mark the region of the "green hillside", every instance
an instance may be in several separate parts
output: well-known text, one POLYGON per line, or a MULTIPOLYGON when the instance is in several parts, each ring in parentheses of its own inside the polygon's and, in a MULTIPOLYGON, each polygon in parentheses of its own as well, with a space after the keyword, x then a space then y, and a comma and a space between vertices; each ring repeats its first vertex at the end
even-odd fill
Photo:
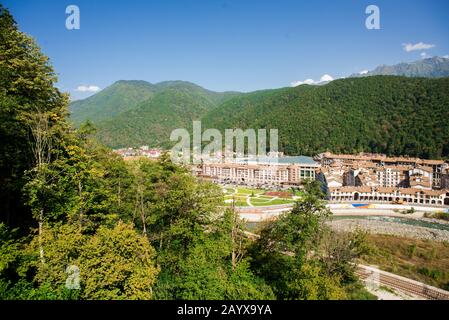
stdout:
POLYGON ((177 128, 190 128, 193 120, 200 120, 202 116, 218 106, 208 95, 186 88, 182 89, 178 87, 168 87, 155 94, 152 98, 138 105, 132 110, 122 113, 111 120, 103 121, 97 123, 98 130, 98 138, 104 143, 112 147, 140 146, 140 145, 163 146, 168 146, 169 139, 171 131, 177 128))
POLYGON ((126 111, 130 110, 140 103, 152 97, 157 88, 153 85, 144 81, 122 81, 124 80, 116 82, 112 85, 87 99, 74 101, 70 104, 71 120, 77 125, 87 120, 94 122, 113 118, 120 113, 126 111))
POLYGON ((202 87, 190 82, 185 81, 181 81, 166 81, 154 84, 154 88, 159 92, 160 92, 166 89, 175 89, 197 94, 202 96, 207 99, 214 104, 217 105, 233 97, 240 95, 240 92, 217 92, 208 90, 202 87))
POLYGON ((92 120, 98 128, 98 138, 104 143, 113 148, 144 145, 168 147, 171 130, 178 128, 190 128, 193 120, 202 120, 204 128, 217 128, 223 130, 227 128, 278 128, 280 136, 280 149, 289 154, 313 155, 327 150, 348 153, 365 151, 430 158, 449 157, 449 78, 431 79, 388 76, 373 76, 360 78, 350 78, 334 81, 326 85, 318 86, 303 85, 298 87, 259 91, 245 94, 233 93, 217 93, 188 82, 171 81, 152 84, 142 81, 120 81, 88 99, 72 104, 72 120, 78 123, 87 119, 92 120))
POLYGON ((374 76, 363 78, 352 78, 334 81, 324 86, 312 86, 304 85, 297 87, 263 91, 246 94, 228 101, 218 108, 207 114, 203 119, 203 127, 223 128, 279 128, 280 149, 289 154, 298 154, 311 155, 328 150, 335 152, 353 153, 363 151, 380 152, 390 154, 420 156, 426 158, 449 157, 449 78, 436 79, 410 78, 387 76, 374 76))
POLYGON ((189 128, 194 120, 198 120, 205 114, 215 108, 223 102, 240 94, 236 92, 212 92, 192 83, 183 81, 169 81, 153 84, 143 81, 121 81, 117 82, 98 93, 84 100, 73 102, 70 107, 71 113, 71 120, 77 125, 87 120, 93 122, 99 130, 97 135, 100 140, 107 145, 114 148, 129 146, 149 145, 154 146, 167 146, 171 131, 176 128, 189 128))

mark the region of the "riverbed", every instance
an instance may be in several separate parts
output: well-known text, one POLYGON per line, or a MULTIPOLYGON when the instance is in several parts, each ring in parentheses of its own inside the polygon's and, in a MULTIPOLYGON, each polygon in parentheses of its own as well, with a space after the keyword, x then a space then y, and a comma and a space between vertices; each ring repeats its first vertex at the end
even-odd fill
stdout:
MULTIPOLYGON (((341 213, 333 216, 328 223, 332 228, 338 231, 353 231, 359 229, 375 234, 382 234, 393 235, 411 238, 449 242, 449 222, 435 219, 398 216, 376 215, 353 215, 355 214, 345 215, 341 213)), ((256 232, 263 226, 263 222, 247 222, 246 226, 250 232, 256 232)))
POLYGON ((327 223, 334 229, 340 231, 352 231, 359 229, 367 231, 374 234, 383 234, 401 236, 411 238, 449 242, 449 224, 444 221, 438 222, 433 219, 429 219, 421 218, 419 219, 383 216, 335 216, 327 223))

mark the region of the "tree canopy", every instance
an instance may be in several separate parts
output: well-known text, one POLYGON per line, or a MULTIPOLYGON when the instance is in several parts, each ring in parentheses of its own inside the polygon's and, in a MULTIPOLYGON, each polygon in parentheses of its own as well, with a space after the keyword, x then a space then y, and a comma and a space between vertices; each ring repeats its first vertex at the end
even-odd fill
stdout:
MULTIPOLYGON (((142 159, 126 162, 95 139, 96 128, 89 122, 75 130, 67 121, 67 97, 54 88, 56 77, 48 60, 30 37, 20 32, 8 11, 0 6, 0 273, 0 299, 306 299, 336 299, 345 297, 346 284, 351 278, 350 264, 357 256, 357 247, 350 246, 352 238, 342 239, 339 246, 325 246, 323 224, 328 214, 319 197, 319 188, 307 185, 305 195, 290 214, 283 216, 261 233, 261 238, 255 243, 249 239, 244 223, 233 209, 223 207, 223 191, 218 185, 196 179, 186 168, 173 164, 167 154, 158 160, 142 159), (336 260, 321 252, 339 252, 342 259, 336 260)), ((183 100, 184 95, 173 94, 164 98, 183 100)))

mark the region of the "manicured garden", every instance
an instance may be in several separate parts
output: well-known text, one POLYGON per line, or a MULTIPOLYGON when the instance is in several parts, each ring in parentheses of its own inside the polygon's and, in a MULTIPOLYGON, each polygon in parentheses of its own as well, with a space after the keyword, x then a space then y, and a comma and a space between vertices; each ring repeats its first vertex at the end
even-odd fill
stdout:
POLYGON ((223 189, 224 195, 225 205, 230 206, 234 203, 235 206, 244 207, 257 207, 279 205, 289 204, 293 204, 298 197, 291 192, 274 192, 270 190, 266 190, 253 188, 243 187, 239 187, 233 188, 227 187, 223 189))

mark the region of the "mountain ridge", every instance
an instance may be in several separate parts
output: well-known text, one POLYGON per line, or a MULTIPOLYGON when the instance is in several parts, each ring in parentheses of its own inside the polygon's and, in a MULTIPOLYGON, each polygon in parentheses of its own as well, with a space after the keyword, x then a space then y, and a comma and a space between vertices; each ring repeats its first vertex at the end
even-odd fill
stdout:
POLYGON ((322 86, 307 85, 266 91, 258 94, 250 93, 229 100, 202 118, 204 130, 211 128, 222 130, 227 128, 256 129, 279 129, 279 149, 290 155, 312 155, 326 151, 345 153, 372 152, 393 155, 402 155, 419 156, 423 158, 436 158, 449 157, 449 94, 449 77, 436 79, 389 76, 372 76, 368 77, 339 79, 322 86))
POLYGON ((362 77, 380 75, 405 76, 408 77, 417 77, 432 78, 449 77, 449 58, 434 56, 436 57, 427 58, 407 63, 405 62, 393 65, 381 65, 377 67, 373 70, 363 74, 353 74, 349 77, 362 77))
MULTIPOLYGON (((142 80, 120 80, 98 93, 82 101, 71 103, 72 119, 77 125, 89 118, 98 128, 97 137, 104 143, 113 148, 144 145, 170 147, 169 137, 172 130, 178 128, 190 129, 193 120, 202 120, 204 130, 208 127, 221 129, 234 128, 280 128, 280 148, 287 153, 310 155, 328 149, 337 152, 348 152, 371 151, 392 154, 404 154, 433 157, 449 156, 449 129, 442 119, 449 118, 448 109, 449 103, 447 95, 447 77, 411 77, 367 74, 335 80, 318 86, 305 84, 295 87, 261 90, 247 93, 233 92, 213 92, 191 82, 176 80, 153 84, 142 80), (435 137, 431 138, 433 133, 426 126, 435 127, 435 137), (434 117, 435 109, 441 117, 434 117), (421 132, 426 132, 429 137, 423 137, 421 132), (404 129, 401 124, 407 124, 404 129)), ((435 57, 412 63, 398 64, 403 73, 411 65, 418 66, 417 71, 424 65, 446 64, 449 59, 435 57)), ((379 66, 376 72, 393 72, 392 67, 379 66)), ((444 74, 444 66, 439 74, 444 74)))
POLYGON ((214 104, 218 104, 230 97, 241 93, 232 91, 222 92, 215 92, 204 88, 191 82, 179 80, 158 82, 154 84, 143 80, 119 80, 97 93, 85 99, 73 101, 70 105, 71 119, 75 125, 79 125, 84 121, 89 120, 95 123, 112 119, 121 113, 132 110, 145 101, 152 98, 155 94, 170 88, 195 92, 200 95, 206 96, 214 104))

